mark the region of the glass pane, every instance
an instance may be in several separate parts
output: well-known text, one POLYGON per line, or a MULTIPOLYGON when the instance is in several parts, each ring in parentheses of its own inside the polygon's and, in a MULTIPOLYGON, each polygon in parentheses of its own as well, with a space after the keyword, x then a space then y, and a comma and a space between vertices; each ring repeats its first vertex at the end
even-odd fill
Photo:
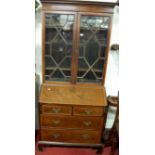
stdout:
POLYGON ((54 80, 59 81, 70 81, 71 75, 71 62, 72 48, 73 28, 74 19, 74 15, 50 14, 46 14, 45 17, 46 24, 45 27, 45 80, 54 81, 54 80))
POLYGON ((80 45, 79 49, 78 66, 78 81, 81 82, 101 82, 103 75, 103 66, 105 61, 105 57, 107 42, 107 36, 109 25, 109 17, 103 16, 89 16, 83 15, 82 17, 81 15, 80 28, 80 45))

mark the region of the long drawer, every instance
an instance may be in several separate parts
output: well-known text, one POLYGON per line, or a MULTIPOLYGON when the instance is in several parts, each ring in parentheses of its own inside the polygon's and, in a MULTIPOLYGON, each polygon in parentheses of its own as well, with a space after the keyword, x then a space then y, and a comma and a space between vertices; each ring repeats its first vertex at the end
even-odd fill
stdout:
POLYGON ((41 126, 50 127, 55 127, 66 128, 85 129, 96 129, 94 130, 102 129, 103 127, 103 117, 88 117, 72 116, 56 116, 44 114, 42 114, 40 118, 41 119, 40 124, 41 122, 41 126))
POLYGON ((86 143, 90 144, 89 143, 93 144, 100 143, 101 139, 100 140, 101 136, 101 131, 79 130, 71 130, 63 129, 65 130, 61 129, 52 129, 42 128, 41 131, 41 140, 47 141, 64 142, 81 143, 86 143))

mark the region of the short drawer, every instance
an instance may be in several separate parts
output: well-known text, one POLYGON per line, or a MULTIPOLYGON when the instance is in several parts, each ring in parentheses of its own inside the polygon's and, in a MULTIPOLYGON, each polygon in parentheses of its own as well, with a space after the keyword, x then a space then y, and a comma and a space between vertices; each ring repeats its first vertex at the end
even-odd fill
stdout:
POLYGON ((95 131, 79 130, 75 130, 59 129, 49 129, 45 128, 47 129, 41 129, 41 140, 47 141, 62 142, 80 143, 88 143, 93 144, 100 143, 101 137, 101 131, 95 131))
POLYGON ((72 107, 70 106, 64 105, 66 106, 62 105, 41 105, 41 111, 42 113, 55 114, 71 115, 72 115, 72 107))
POLYGON ((73 109, 73 115, 86 116, 103 116, 104 111, 104 107, 97 107, 83 106, 74 106, 73 109))
POLYGON ((101 117, 87 117, 71 116, 55 116, 42 114, 40 118, 41 119, 40 124, 41 122, 41 126, 48 127, 53 127, 66 128, 83 129, 92 129, 96 130, 104 128, 103 127, 103 118, 101 117))

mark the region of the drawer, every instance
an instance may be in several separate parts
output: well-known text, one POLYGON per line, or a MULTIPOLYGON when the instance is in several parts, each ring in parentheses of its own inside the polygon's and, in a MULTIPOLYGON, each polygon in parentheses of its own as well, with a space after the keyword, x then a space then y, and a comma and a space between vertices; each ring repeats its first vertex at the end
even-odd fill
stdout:
POLYGON ((94 130, 102 129, 103 127, 103 118, 101 117, 87 117, 71 116, 58 116, 48 115, 42 114, 40 118, 41 119, 40 124, 41 122, 41 126, 48 127, 54 127, 65 128, 84 129, 96 129, 94 130))
POLYGON ((90 144, 89 143, 93 144, 100 143, 101 137, 101 131, 95 131, 79 130, 71 130, 63 129, 65 130, 61 129, 49 129, 45 128, 47 129, 41 129, 41 140, 47 141, 62 142, 80 143, 86 143, 90 144))
POLYGON ((103 116, 104 108, 105 107, 97 107, 83 106, 74 106, 73 109, 73 115, 88 116, 103 116))
POLYGON ((71 106, 63 105, 42 105, 41 107, 41 111, 42 113, 55 114, 72 115, 72 107, 71 106))

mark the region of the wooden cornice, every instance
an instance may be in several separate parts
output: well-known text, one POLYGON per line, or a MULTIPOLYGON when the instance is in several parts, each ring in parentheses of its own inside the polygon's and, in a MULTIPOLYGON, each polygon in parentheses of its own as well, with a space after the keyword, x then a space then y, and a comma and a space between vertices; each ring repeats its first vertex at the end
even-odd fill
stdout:
POLYGON ((118 1, 114 3, 110 2, 97 1, 93 0, 95 1, 83 0, 39 0, 43 3, 55 3, 60 4, 64 3, 69 4, 86 4, 101 5, 115 7, 113 6, 118 5, 119 2, 118 1))

